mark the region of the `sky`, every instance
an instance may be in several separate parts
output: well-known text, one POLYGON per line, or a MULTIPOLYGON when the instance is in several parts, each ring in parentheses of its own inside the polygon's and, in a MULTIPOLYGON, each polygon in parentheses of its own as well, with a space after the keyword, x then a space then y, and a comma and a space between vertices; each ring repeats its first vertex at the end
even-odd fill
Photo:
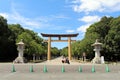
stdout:
MULTIPOLYGON (((116 17, 120 16, 120 0, 0 0, 0 15, 7 19, 9 25, 10 24, 20 24, 23 28, 32 30, 37 33, 42 38, 41 33, 54 34, 68 34, 79 33, 79 34, 76 38, 72 38, 72 39, 81 40, 83 39, 87 28, 92 24, 99 21, 103 16, 107 16, 108 17, 113 16, 111 17, 116 17)), ((52 47, 57 47, 60 49, 68 45, 68 43, 66 42, 62 42, 58 43, 54 42, 52 43, 52 47)), ((44 39, 46 39, 45 37, 44 39)))

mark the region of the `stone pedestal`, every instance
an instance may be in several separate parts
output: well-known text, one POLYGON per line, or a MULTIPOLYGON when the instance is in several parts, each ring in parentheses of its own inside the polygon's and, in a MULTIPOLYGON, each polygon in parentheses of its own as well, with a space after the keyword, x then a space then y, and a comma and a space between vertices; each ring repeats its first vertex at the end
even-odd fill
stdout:
POLYGON ((104 64, 105 63, 104 58, 104 56, 101 56, 101 63, 104 64))
POLYGON ((101 64, 101 58, 99 57, 94 57, 92 61, 92 63, 101 64))
POLYGON ((17 47, 18 52, 18 56, 14 61, 14 63, 24 63, 25 59, 23 56, 24 48, 24 42, 23 44, 22 39, 18 44, 17 42, 18 48, 17 47))
POLYGON ((14 63, 24 63, 24 59, 25 61, 24 57, 17 57, 14 61, 14 63))

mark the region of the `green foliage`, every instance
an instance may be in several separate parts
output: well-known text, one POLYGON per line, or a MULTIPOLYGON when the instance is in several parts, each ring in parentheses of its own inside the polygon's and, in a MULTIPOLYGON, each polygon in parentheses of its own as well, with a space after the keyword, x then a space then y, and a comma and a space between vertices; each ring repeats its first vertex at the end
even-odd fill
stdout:
POLYGON ((80 41, 79 41, 72 43, 72 56, 74 56, 74 57, 79 59, 80 58, 82 54, 80 45, 80 41))
POLYGON ((1 43, 0 50, 0 61, 2 61, 2 60, 7 58, 9 61, 11 57, 13 61, 17 56, 18 55, 17 51, 17 47, 16 43, 17 43, 23 39, 23 41, 25 44, 25 49, 24 54, 27 59, 32 59, 33 54, 35 54, 37 57, 46 56, 47 50, 46 51, 47 47, 47 43, 43 42, 43 39, 42 38, 38 36, 39 35, 31 30, 26 29, 22 28, 23 27, 19 24, 9 24, 8 26, 7 21, 8 20, 4 19, 1 15, 0 18, 0 45, 1 43))
POLYGON ((47 44, 45 43, 43 43, 43 39, 38 36, 36 32, 35 34, 34 32, 30 30, 24 29, 22 33, 17 36, 16 42, 19 42, 22 38, 23 40, 23 41, 25 44, 25 49, 24 54, 28 56, 28 58, 32 59, 32 56, 31 58, 29 57, 34 55, 33 54, 37 56, 38 57, 42 56, 42 55, 46 54, 45 47, 47 50, 47 46, 46 48, 47 44))
POLYGON ((8 26, 10 30, 14 33, 16 39, 17 37, 17 36, 21 34, 23 31, 24 33, 24 30, 21 26, 20 24, 9 24, 8 26))
POLYGON ((82 56, 82 53, 85 52, 87 56, 88 59, 92 59, 94 56, 93 47, 91 45, 96 41, 94 40, 99 39, 100 42, 103 43, 101 54, 101 55, 105 56, 105 59, 108 60, 120 60, 120 42, 119 44, 120 38, 120 17, 116 18, 110 17, 105 17, 107 16, 103 17, 102 17, 100 21, 93 24, 88 28, 85 34, 85 37, 80 41, 78 41, 72 44, 73 50, 73 55, 82 56))
MULTIPOLYGON (((47 51, 47 43, 42 41, 44 40, 36 33, 31 30, 26 29, 22 28, 23 27, 19 24, 9 24, 8 26, 7 22, 8 21, 1 16, 0 17, 0 45, 1 43, 0 49, 0 60, 2 60, 1 58, 4 58, 9 57, 6 59, 10 59, 11 55, 13 57, 12 61, 13 60, 17 57, 18 53, 17 52, 17 47, 16 43, 18 43, 22 39, 25 44, 25 48, 24 53, 25 58, 29 59, 29 60, 33 59, 33 55, 34 55, 39 58, 43 59, 46 55, 47 51)), ((59 56, 60 54, 59 50, 55 47, 51 49, 51 52, 53 56, 59 56)))
POLYGON ((62 49, 60 54, 64 56, 68 56, 68 47, 66 47, 62 49))
POLYGON ((15 42, 14 38, 15 40, 14 35, 14 33, 9 29, 7 24, 7 20, 5 19, 1 16, 0 17, 0 61, 8 61, 14 58, 16 56, 15 52, 16 54, 17 50, 13 48, 16 48, 15 42))
POLYGON ((60 56, 60 50, 59 52, 58 48, 54 47, 51 49, 51 52, 52 56, 56 57, 60 56))
POLYGON ((104 43, 107 53, 106 51, 106 55, 108 55, 108 58, 111 60, 117 60, 115 59, 119 60, 120 56, 120 42, 119 44, 120 38, 120 22, 119 24, 120 20, 120 17, 116 18, 115 17, 112 21, 111 19, 110 25, 111 29, 109 30, 108 34, 105 38, 105 45, 104 43))

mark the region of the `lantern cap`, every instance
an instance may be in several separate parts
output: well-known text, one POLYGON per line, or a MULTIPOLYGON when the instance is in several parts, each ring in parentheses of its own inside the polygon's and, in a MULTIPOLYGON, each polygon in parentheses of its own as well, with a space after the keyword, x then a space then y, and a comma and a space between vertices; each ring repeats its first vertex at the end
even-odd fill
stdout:
POLYGON ((103 44, 99 42, 97 38, 94 44, 92 44, 92 46, 101 45, 103 44))
POLYGON ((21 41, 18 43, 16 44, 20 45, 24 45, 23 40, 22 38, 21 41))

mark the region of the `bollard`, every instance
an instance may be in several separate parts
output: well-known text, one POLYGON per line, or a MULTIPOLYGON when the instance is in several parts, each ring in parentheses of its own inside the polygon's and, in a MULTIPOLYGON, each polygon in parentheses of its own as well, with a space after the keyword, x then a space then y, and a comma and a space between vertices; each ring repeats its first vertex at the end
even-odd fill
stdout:
POLYGON ((92 68, 91 72, 92 71, 93 74, 95 71, 95 66, 93 64, 92 68))
POLYGON ((79 66, 79 72, 82 72, 82 68, 83 67, 79 66))
POLYGON ((106 66, 106 72, 110 72, 110 70, 107 64, 106 66))
POLYGON ((63 65, 61 70, 63 74, 65 71, 65 67, 63 65))
POLYGON ((16 66, 12 65, 12 72, 16 72, 15 67, 16 66))
POLYGON ((44 73, 48 72, 46 65, 44 65, 43 71, 44 73))
POLYGON ((30 68, 30 72, 34 72, 33 67, 33 65, 31 65, 30 68))

